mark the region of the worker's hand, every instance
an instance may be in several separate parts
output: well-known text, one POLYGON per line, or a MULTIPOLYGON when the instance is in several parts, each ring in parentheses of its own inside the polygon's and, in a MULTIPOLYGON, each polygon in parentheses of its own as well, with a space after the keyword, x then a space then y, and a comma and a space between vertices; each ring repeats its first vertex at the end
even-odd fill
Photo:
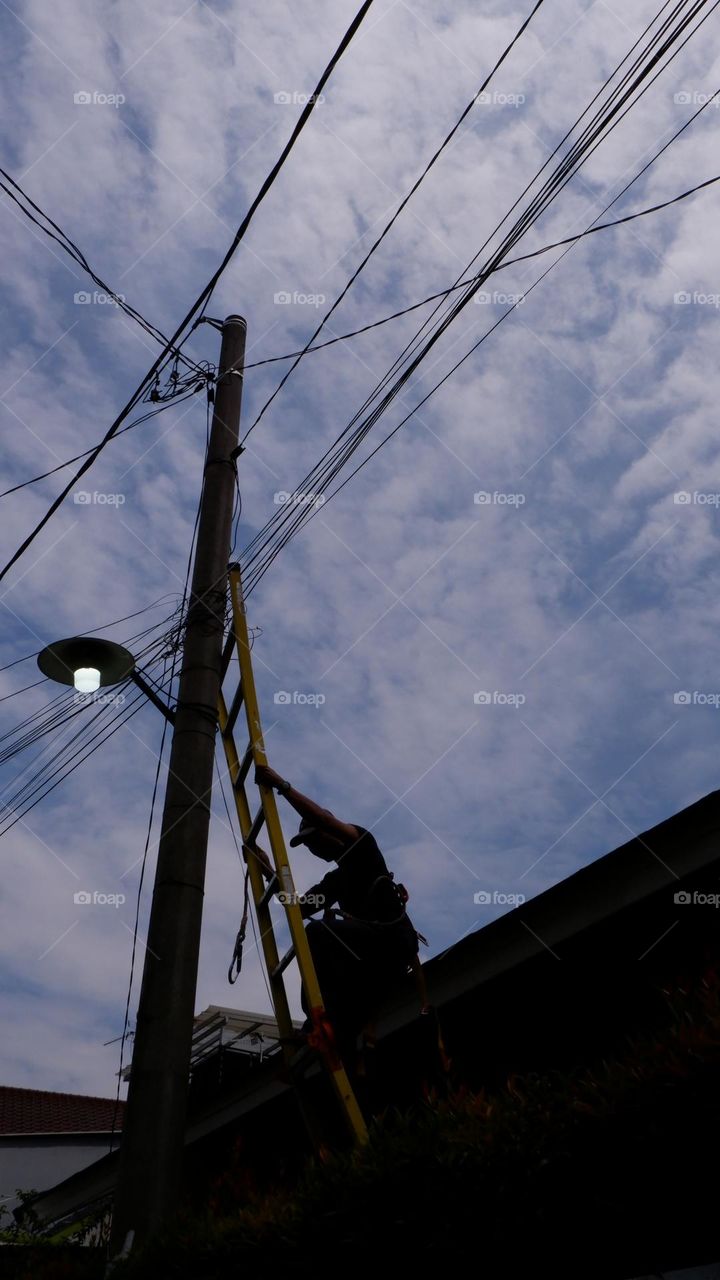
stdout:
POLYGON ((284 779, 275 771, 267 765, 257 765, 255 773, 255 784, 272 788, 276 787, 283 783, 284 779))

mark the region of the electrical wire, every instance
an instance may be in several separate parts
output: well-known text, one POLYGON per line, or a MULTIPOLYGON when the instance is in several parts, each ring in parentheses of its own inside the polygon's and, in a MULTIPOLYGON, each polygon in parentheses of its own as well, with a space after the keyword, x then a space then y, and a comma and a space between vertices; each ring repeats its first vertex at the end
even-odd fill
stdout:
MULTIPOLYGON (((326 465, 326 459, 332 459, 332 450, 340 447, 344 437, 349 433, 375 398, 380 394, 392 375, 404 359, 408 358, 420 340, 423 332, 438 310, 437 306, 431 315, 424 323, 416 335, 400 354, 375 389, 356 413, 348 426, 316 466, 303 480, 295 493, 302 491, 305 495, 309 492, 314 493, 317 489, 317 480, 322 473, 320 469, 326 465)), ((665 4, 658 14, 646 28, 642 35, 613 71, 574 124, 566 133, 550 157, 545 162, 535 176, 526 186, 524 190, 511 207, 510 213, 517 207, 524 195, 528 193, 547 167, 552 156, 556 155, 564 143, 579 125, 597 100, 610 85, 615 76, 635 50, 642 39, 652 28, 658 20, 662 13, 668 6, 669 0, 665 4)), ((275 514, 253 540, 245 551, 247 555, 266 535, 266 531, 274 525, 279 529, 284 524, 290 524, 299 525, 302 515, 294 516, 291 509, 275 514)), ((501 220, 495 229, 485 241, 481 248, 471 261, 470 266, 487 246, 509 216, 509 212, 501 220)), ((362 437, 361 429, 361 434, 352 438, 349 447, 354 449, 359 444, 362 437)), ((680 0, 671 17, 675 15, 682 7, 684 0, 680 0)), ((473 282, 481 283, 483 279, 482 273, 473 277, 473 282)), ((618 86, 610 95, 610 105, 612 105, 613 93, 617 96, 618 86)), ((650 49, 660 33, 656 33, 650 43, 650 49)), ((470 267, 466 267, 461 274, 461 278, 470 267)), ((496 263, 499 255, 495 254, 496 263)), ((440 321, 436 325, 436 332, 440 321)), ((634 66, 638 65, 638 59, 634 66)), ((399 389, 398 383, 395 389, 399 389)))
MULTIPOLYGON (((0 493, 0 498, 8 496, 53 475, 83 458, 89 456, 97 446, 92 447, 68 459, 47 471, 15 485, 0 493)), ((150 411, 127 425, 117 432, 113 438, 116 439, 125 433, 163 412, 172 404, 176 405, 192 398, 202 386, 181 396, 176 400, 169 401, 150 411)))
MULTIPOLYGON (((103 703, 89 722, 80 729, 69 742, 75 743, 75 754, 67 758, 67 744, 50 760, 46 760, 27 782, 20 787, 0 809, 4 814, 0 836, 5 834, 33 808, 72 773, 128 720, 146 705, 144 695, 140 692, 127 704, 123 703, 115 716, 108 720, 108 713, 116 709, 113 704, 103 703), (105 717, 107 722, 90 732, 105 717), (62 761, 57 770, 53 767, 56 759, 62 761)), ((117 687, 124 700, 124 690, 130 686, 129 681, 117 687)), ((98 706, 96 702, 79 706, 79 711, 98 706)))
MULTIPOLYGON (((415 359, 410 365, 409 371, 406 371, 400 379, 396 382, 395 386, 380 406, 380 412, 383 412, 387 405, 397 393, 399 388, 409 375, 419 362, 427 353, 430 348, 444 330, 447 325, 459 312, 462 306, 466 305, 479 282, 487 278, 490 268, 495 269, 493 266, 493 259, 491 259, 491 263, 478 275, 480 276, 474 278, 471 289, 466 290, 465 297, 457 304, 452 308, 449 314, 449 318, 446 316, 441 324, 437 325, 435 332, 429 343, 427 343, 420 356, 415 358, 415 359)), ((545 189, 548 194, 548 198, 544 201, 537 201, 537 197, 535 198, 536 208, 533 212, 533 219, 528 219, 527 210, 523 216, 527 225, 531 225, 532 221, 536 220, 537 216, 547 208, 550 202, 550 198, 554 198, 554 194, 557 194, 557 190, 564 186, 566 181, 568 181, 573 172, 573 167, 575 172, 580 166, 579 162, 584 163, 584 161, 587 157, 588 145, 585 145, 584 151, 577 143, 573 145, 575 153, 573 156, 572 164, 568 165, 567 156, 560 167, 560 177, 558 178, 557 174, 546 183, 545 189)), ((634 89, 641 83, 642 79, 647 78, 648 72, 652 66, 656 64, 659 58, 670 46, 672 41, 668 40, 665 44, 660 46, 660 53, 656 52, 650 63, 642 69, 642 75, 637 78, 623 98, 618 100, 614 104, 611 97, 611 104, 612 109, 608 115, 607 110, 603 119, 602 113, 598 112, 593 123, 597 124, 599 120, 599 127, 596 128, 594 134, 591 129, 590 132, 587 128, 584 132, 584 136, 586 143, 592 142, 596 145, 598 145, 597 139, 602 136, 603 131, 604 129, 606 135, 608 131, 607 126, 613 115, 617 114, 623 101, 627 101, 634 89)), ((351 440, 349 446, 344 446, 341 452, 332 461, 332 465, 326 467, 323 479, 324 487, 327 487, 338 472, 341 465, 345 463, 351 454, 359 444, 369 429, 370 425, 374 425, 374 421, 380 416, 376 409, 370 417, 375 420, 372 422, 369 421, 364 424, 361 429, 361 433, 356 433, 355 438, 351 440)), ((309 517, 313 512, 301 512, 299 519, 296 518, 294 522, 294 526, 287 532, 283 534, 279 543, 276 542, 274 549, 272 551, 268 552, 266 547, 261 547, 256 553, 255 558, 257 561, 258 556, 265 553, 265 558, 260 565, 260 569, 256 571, 255 577, 250 584, 254 586, 254 581, 258 580, 259 576, 264 572, 278 551, 280 546, 284 545, 290 536, 292 536, 304 519, 309 517)), ((500 262, 500 253, 504 250, 506 253, 508 248, 504 247, 517 241, 527 228, 527 226, 522 226, 522 220, 519 226, 517 223, 515 227, 506 238, 503 246, 501 246, 501 250, 496 251, 494 262, 500 262)), ((694 6, 691 11, 690 17, 694 16, 700 9, 702 6, 702 2, 694 6)), ((684 28, 679 27, 673 34, 673 40, 677 40, 678 32, 684 28)), ((630 73, 626 73, 623 82, 623 86, 627 84, 630 73)), ((677 5, 675 12, 679 12, 683 5, 677 5)), ((449 372, 451 373, 463 362, 461 361, 449 372)), ((690 21, 686 14, 684 21, 685 25, 690 21)), ((617 200, 627 187, 614 199, 617 200)), ((636 67, 640 65, 640 59, 637 60, 636 67)), ((445 381, 451 374, 447 374, 445 379, 441 381, 445 381)), ((636 175, 634 182, 640 175, 636 175)), ((575 242, 575 238, 571 238, 573 243, 575 242)), ((411 412, 415 412, 419 405, 411 412)), ((617 100, 617 91, 616 89, 615 96, 617 100)), ((332 497, 334 493, 340 490, 334 490, 332 497)), ((463 359, 463 360, 467 358, 467 354, 463 359)), ((582 114, 587 114, 587 107, 586 112, 582 114)), ((671 144, 669 142, 666 147, 671 144)), ((683 128, 687 127, 687 123, 684 127, 683 128)), ((434 388, 433 391, 437 389, 438 388, 434 388)), ((424 399, 421 404, 425 402, 424 399)), ((377 451, 378 450, 374 450, 373 453, 377 451)), ((594 150, 594 145, 592 149, 594 150)), ((650 166, 645 166, 646 168, 650 166)), ((674 139, 669 140, 673 141, 674 139)), ((402 420, 406 421, 407 419, 402 420)))
MULTIPOLYGON (((685 13, 678 24, 670 31, 668 24, 686 5, 681 1, 635 62, 583 132, 580 145, 576 142, 565 157, 545 184, 543 199, 534 198, 530 205, 531 217, 526 210, 506 235, 502 243, 465 291, 459 302, 453 303, 446 315, 436 322, 434 331, 422 348, 418 348, 418 335, 411 341, 335 443, 295 491, 295 495, 310 495, 313 499, 323 492, 403 386, 447 327, 521 236, 538 218, 600 143, 665 68, 661 66, 650 80, 650 73, 681 35, 706 1, 700 0, 685 13), (382 388, 404 356, 407 367, 380 403, 349 437, 353 425, 382 388)), ((313 513, 313 506, 291 504, 289 508, 274 515, 246 549, 244 575, 246 595, 265 571, 275 554, 313 513), (248 579, 247 567, 255 562, 255 569, 248 579)), ((602 88, 565 136, 569 137, 601 94, 602 88)), ((606 88, 637 46, 638 41, 604 84, 606 88)), ((680 49, 707 18, 708 13, 682 43, 680 49)), ((529 191, 539 175, 524 190, 529 191)), ((646 31, 658 21, 658 14, 646 31)), ((420 336, 427 325, 427 320, 421 327, 420 336)), ((677 48, 665 65, 677 54, 677 48)))
MULTIPOLYGON (((673 21, 687 5, 687 0, 679 0, 670 14, 651 38, 648 45, 637 57, 611 92, 608 101, 600 106, 541 189, 532 199, 500 246, 480 273, 480 284, 497 268, 501 259, 538 218, 544 210, 593 152, 603 139, 602 134, 608 135, 657 78, 653 76, 633 101, 628 102, 634 91, 654 66, 703 6, 706 0, 701 0, 685 14, 663 45, 662 38, 667 35, 673 21), (623 103, 628 103, 624 112, 610 125, 623 103), (631 84, 632 75, 641 72, 631 84)), ((498 225, 467 265, 458 280, 471 268, 569 138, 637 48, 644 36, 651 30, 671 1, 667 1, 590 102, 574 125, 570 128, 498 225)), ((375 394, 379 394, 403 359, 408 359, 421 342, 423 332, 433 320, 439 308, 439 303, 388 371, 375 394)), ((436 321, 436 327, 445 325, 445 320, 436 321)), ((682 42, 672 56, 676 55, 686 42, 682 42)))
POLYGON ((0 698, 0 702, 6 701, 44 683, 47 677, 42 677, 41 679, 1 697, 0 698))
MULTIPOLYGON (((628 99, 642 78, 646 78, 652 68, 684 30, 704 5, 705 0, 701 0, 682 17, 680 24, 663 44, 661 39, 669 33, 673 21, 687 5, 687 0, 678 0, 670 14, 651 38, 648 46, 635 60, 612 92, 609 101, 598 109, 566 156, 522 215, 505 246, 510 248, 538 215, 538 203, 551 194, 557 195, 573 174, 569 171, 575 163, 581 149, 586 148, 586 160, 599 145, 597 124, 606 112, 604 126, 628 99), (647 63, 638 79, 627 89, 632 76, 642 67, 643 57, 647 63)), ((667 8, 671 0, 667 0, 585 109, 579 119, 566 133, 495 229, 466 266, 458 280, 469 270, 556 155, 600 97, 603 91, 611 82, 667 8)), ((651 86, 664 68, 659 69, 637 96, 607 130, 605 136, 615 128, 630 109, 651 86)), ((432 320, 436 312, 436 307, 431 316, 427 318, 413 342, 419 341, 423 330, 432 320)), ((687 42, 688 36, 676 49, 666 65, 678 54, 687 42)), ((693 35, 716 8, 715 3, 694 31, 693 35)), ((411 344, 398 359, 406 355, 411 344)))
POLYGON ((108 442, 115 434, 149 387, 168 356, 181 349, 189 334, 179 341, 189 326, 199 322, 217 284, 247 232, 255 213, 272 187, 311 115, 325 85, 370 8, 374 0, 364 0, 322 75, 315 90, 304 107, 289 139, 252 202, 219 266, 163 349, 161 353, 99 443, 27 536, 0 570, 0 582, 29 547, 65 500, 78 481, 93 464, 108 442))
MULTIPOLYGON (((19 724, 12 727, 0 736, 0 765, 5 764, 21 753, 30 749, 59 730, 61 736, 77 717, 84 718, 77 738, 87 734, 92 721, 88 723, 85 713, 100 706, 101 711, 108 706, 107 702, 100 703, 100 699, 79 699, 75 690, 63 688, 50 702, 41 707, 19 724)), ((137 652, 137 660, 153 665, 161 659, 168 650, 167 637, 167 618, 148 630, 161 633, 137 652)), ((31 759, 24 772, 33 767, 37 769, 32 780, 33 786, 41 783, 43 773, 47 772, 47 763, 38 772, 37 767, 43 756, 57 744, 57 738, 55 743, 49 742, 39 755, 31 759)), ((117 688, 117 695, 130 686, 127 682, 117 688)), ((21 797, 17 791, 9 804, 17 803, 21 797)), ((19 776, 13 779, 13 785, 18 786, 19 776)), ((149 633, 140 633, 129 642, 149 633)), ((56 758, 61 759, 64 752, 59 752, 56 758)), ((6 793, 10 784, 5 784, 6 793)), ((177 610, 170 620, 177 616, 177 610)))
MULTIPOLYGON (((15 728, 5 737, 17 736, 3 751, 1 763, 6 763, 15 756, 33 746, 42 738, 59 729, 60 738, 46 744, 39 755, 30 760, 23 772, 28 773, 32 767, 36 769, 31 778, 15 791, 9 801, 3 806, 7 814, 34 794, 38 793, 49 776, 57 777, 58 781, 67 775, 69 763, 79 758, 84 748, 104 731, 103 724, 93 737, 88 737, 93 725, 102 718, 103 714, 119 704, 122 711, 126 691, 130 689, 130 679, 115 687, 116 692, 108 703, 105 696, 94 699, 80 699, 74 690, 63 690, 47 709, 42 709, 22 725, 15 728), (81 726, 70 740, 57 749, 57 744, 72 727, 72 721, 83 716, 81 726), (69 744, 77 744, 75 754, 68 760, 67 750, 69 744), (38 766, 44 755, 55 748, 55 754, 38 766), (84 715, 86 711, 95 713, 89 721, 84 715), (27 729, 32 720, 39 718, 38 724, 27 729), (67 773, 59 772, 64 767, 67 773)), ((165 637, 161 635, 137 656, 152 665, 161 659, 165 648, 165 637)), ((4 792, 12 785, 17 788, 22 774, 13 779, 12 784, 6 784, 4 792)))
MULTIPOLYGON (((63 772, 55 771, 53 775, 54 780, 46 786, 47 778, 41 778, 39 784, 36 778, 25 784, 2 808, 5 816, 4 825, 0 825, 0 837, 6 835, 8 831, 80 766, 88 756, 117 731, 121 726, 141 709, 144 699, 143 694, 138 694, 136 698, 122 707, 110 721, 112 728, 107 731, 104 726, 91 736, 88 743, 84 744, 83 750, 77 752, 71 763, 66 761, 66 766, 63 772), (31 783, 35 789, 31 791, 31 783)), ((106 714, 109 704, 104 704, 91 723, 99 719, 106 714)), ((41 776, 50 767, 47 763, 41 771, 41 776)))
POLYGON ((486 89, 495 74, 512 50, 541 6, 544 0, 536 0, 535 5, 459 117, 420 175, 385 226, 322 319, 303 350, 297 354, 293 365, 286 372, 278 385, 264 404, 243 437, 243 444, 260 421, 331 316, 340 304, 400 215, 457 132, 481 95, 486 89))
MULTIPOLYGON (((156 341, 164 345, 168 345, 168 339, 159 329, 148 321, 109 286, 91 267, 86 257, 74 242, 67 235, 28 195, 6 170, 0 167, 0 184, 0 188, 18 207, 26 218, 57 244, 128 316, 134 320, 156 341), (10 184, 20 195, 20 200, 6 184, 10 184), (39 214, 40 218, 34 216, 30 209, 39 214), (40 219, 45 219, 46 227, 40 219), (31 208, 27 208, 23 201, 31 208)), ((169 349, 191 369, 199 367, 179 350, 169 349)))
MULTIPOLYGON (((144 693, 138 691, 130 702, 125 703, 125 694, 133 683, 129 680, 119 685, 111 702, 97 700, 76 702, 74 691, 64 691, 59 697, 65 701, 54 713, 53 722, 41 727, 39 731, 16 744, 16 749, 4 752, 7 759, 30 746, 47 732, 59 727, 61 738, 73 727, 71 722, 86 711, 95 711, 89 721, 85 720, 70 740, 58 747, 57 740, 44 748, 40 755, 29 762, 24 772, 34 768, 32 776, 18 787, 22 775, 12 780, 16 789, 2 807, 5 825, 0 832, 0 836, 59 784, 145 703, 144 693), (54 748, 55 754, 41 762, 43 755, 54 748), (116 709, 120 704, 115 717, 109 719, 110 712, 116 709), (68 749, 74 746, 74 755, 68 755, 68 749), (45 786, 50 779, 54 779, 51 786, 45 786)), ((166 693, 162 686, 153 680, 150 668, 161 661, 166 662, 169 656, 177 658, 177 646, 169 654, 162 634, 138 656, 150 664, 142 673, 154 683, 159 692, 166 693)), ((167 691, 169 697, 171 681, 167 691)))
MULTIPOLYGON (((517 262, 533 258, 554 248, 566 246, 563 253, 550 266, 508 309, 429 391, 423 398, 341 483, 338 487, 325 497, 325 503, 331 500, 409 420, 478 348, 528 295, 579 241, 596 230, 603 228, 591 225, 579 235, 570 237, 513 260, 517 262)), ((601 212, 600 217, 627 192, 630 188, 693 121, 698 114, 720 94, 720 87, 703 104, 698 110, 627 184, 601 212)), ((644 212, 650 212, 681 200, 693 192, 686 192, 672 200, 644 212)), ((615 225, 632 220, 642 214, 636 213, 602 226, 615 225)), ((720 179, 714 178, 692 190, 698 190, 720 179)), ((316 510, 308 514, 308 521, 318 514, 316 510)))
MULTIPOLYGON (((421 308, 431 302, 445 299, 454 292, 473 283, 476 276, 461 281, 428 296, 417 302, 361 327, 318 344, 278 356, 269 357, 245 365, 245 372, 269 364, 288 360, 300 355, 312 353, 361 335, 421 308)), ((540 248, 498 264, 494 271, 504 270, 516 264, 542 255, 556 248, 575 243, 581 239, 596 232, 613 228, 667 208, 720 181, 719 174, 665 201, 611 221, 587 228, 576 235, 552 242, 540 248)))

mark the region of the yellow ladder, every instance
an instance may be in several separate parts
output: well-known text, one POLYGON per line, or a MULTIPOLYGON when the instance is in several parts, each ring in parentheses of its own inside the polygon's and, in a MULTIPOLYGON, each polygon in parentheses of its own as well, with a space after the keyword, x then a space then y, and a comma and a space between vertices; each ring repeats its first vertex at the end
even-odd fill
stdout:
POLYGON ((239 661, 240 681, 228 707, 221 690, 218 707, 219 725, 232 786, 258 926, 277 1021, 287 1066, 292 1067, 293 1053, 291 1045, 293 1027, 283 975, 288 966, 296 959, 313 1024, 307 1042, 318 1054, 327 1071, 351 1134, 357 1144, 368 1141, 365 1121, 336 1048, 332 1028, 327 1017, 298 902, 273 789, 259 785, 260 809, 252 816, 246 792, 246 779, 255 766, 267 764, 252 664, 239 564, 231 564, 228 569, 232 610, 232 625, 223 656, 223 675, 227 670, 235 649, 239 661), (275 894, 281 895, 292 944, 283 957, 279 956, 270 909, 270 901, 275 894), (234 726, 244 706, 249 742, 241 759, 234 740, 234 726), (272 859, 256 844, 262 828, 266 828, 272 859))

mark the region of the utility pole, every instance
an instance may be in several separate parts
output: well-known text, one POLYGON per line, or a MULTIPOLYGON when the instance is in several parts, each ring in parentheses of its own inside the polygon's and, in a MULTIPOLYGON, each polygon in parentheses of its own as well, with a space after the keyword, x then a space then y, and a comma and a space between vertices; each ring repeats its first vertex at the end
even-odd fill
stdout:
POLYGON ((224 321, 212 427, 207 458, 160 841, 121 1148, 111 1236, 110 1259, 129 1251, 162 1227, 177 1208, 181 1178, 214 759, 235 480, 235 453, 238 441, 246 331, 245 319, 232 315, 224 321))

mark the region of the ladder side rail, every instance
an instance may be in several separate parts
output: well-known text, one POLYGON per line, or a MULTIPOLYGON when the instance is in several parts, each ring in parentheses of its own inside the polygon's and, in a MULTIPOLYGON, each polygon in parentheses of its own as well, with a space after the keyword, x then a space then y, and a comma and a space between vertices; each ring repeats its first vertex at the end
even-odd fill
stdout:
MULTIPOLYGON (((273 788, 259 786, 266 827, 295 954, 314 1026, 320 1028, 327 1024, 324 1005, 288 859, 273 788)), ((267 762, 251 659, 245 608, 242 598, 239 564, 230 564, 229 575, 234 627, 249 735, 256 766, 267 762)), ((364 1118, 342 1063, 332 1041, 326 1041, 323 1053, 335 1093, 342 1107, 348 1124, 357 1142, 367 1143, 368 1133, 364 1118)))
MULTIPOLYGON (((260 785, 259 789, 266 820, 266 827, 287 917, 288 924, 308 1002, 312 1011, 322 1015, 324 1006, 307 938, 288 859, 274 793, 272 789, 260 785)), ((249 732, 256 764, 267 764, 256 690, 250 657, 250 647, 244 606, 241 600, 239 567, 232 565, 229 573, 235 631, 249 732)))
MULTIPOLYGON (((280 962, 268 900, 263 902, 265 886, 261 862, 244 851, 256 912, 258 928, 268 974, 272 973, 280 962)), ((219 699, 219 721, 228 769, 232 782, 240 830, 244 841, 253 823, 244 787, 234 785, 241 769, 233 734, 224 734, 227 723, 227 710, 222 692, 219 699)), ((293 1024, 284 983, 281 977, 270 981, 277 1022, 281 1038, 292 1037, 293 1024)))

